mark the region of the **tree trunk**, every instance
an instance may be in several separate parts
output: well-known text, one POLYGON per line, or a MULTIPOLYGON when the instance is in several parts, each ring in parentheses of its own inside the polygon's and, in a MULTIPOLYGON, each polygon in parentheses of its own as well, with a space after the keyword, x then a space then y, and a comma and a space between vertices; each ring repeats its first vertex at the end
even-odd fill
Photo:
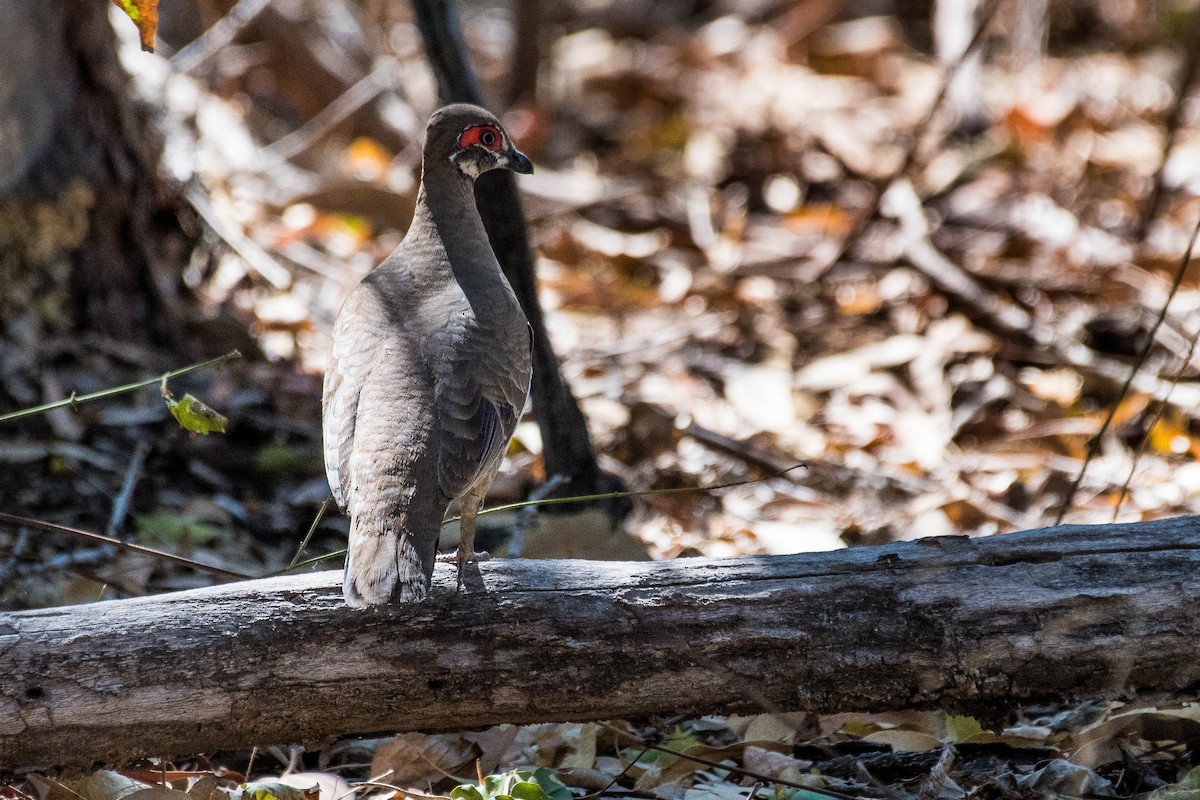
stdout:
MULTIPOLYGON (((482 177, 476 184, 476 201, 493 249, 534 331, 534 365, 531 393, 533 412, 542 436, 545 472, 548 477, 563 476, 569 480, 548 494, 554 498, 608 492, 623 488, 617 478, 601 472, 591 443, 585 419, 561 372, 547 333, 537 295, 535 265, 514 176, 501 169, 482 177)), ((465 102, 486 106, 468 59, 456 10, 452 0, 413 0, 414 15, 444 103, 465 102)), ((608 501, 605 507, 614 519, 624 517, 628 503, 608 501)), ((578 510, 579 506, 547 506, 544 513, 570 513, 578 510)))
POLYGON ((514 26, 512 46, 510 50, 510 75, 507 88, 507 103, 511 106, 536 99, 536 90, 542 58, 542 34, 543 24, 549 12, 548 3, 543 0, 516 0, 513 4, 514 26))
POLYGON ((54 334, 87 330, 134 342, 161 341, 176 332, 178 316, 166 313, 175 307, 178 269, 187 244, 175 215, 175 197, 164 190, 155 173, 160 148, 145 110, 128 99, 127 77, 118 64, 106 3, 47 3, 40 0, 14 0, 6 5, 0 30, 0 282, 0 337, 35 345, 40 333, 54 334))
POLYGON ((1146 700, 1193 698, 1200 674, 1195 648, 1200 621, 1200 516, 1129 525, 1070 526, 974 540, 954 536, 819 554, 645 563, 494 561, 469 574, 467 591, 455 594, 450 567, 439 569, 431 598, 420 604, 356 611, 345 606, 335 572, 261 580, 170 595, 0 616, 0 709, 0 772, 57 766, 82 769, 96 761, 322 739, 352 733, 466 729, 495 724, 686 714, 776 711, 840 712, 939 707, 995 720, 1019 704, 1101 697, 1146 700))

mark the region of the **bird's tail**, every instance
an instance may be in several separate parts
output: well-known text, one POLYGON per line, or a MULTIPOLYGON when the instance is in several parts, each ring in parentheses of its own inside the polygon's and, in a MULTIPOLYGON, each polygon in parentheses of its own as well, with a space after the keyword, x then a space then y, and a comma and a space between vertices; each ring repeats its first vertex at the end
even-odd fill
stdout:
POLYGON ((422 601, 428 594, 436 552, 437 531, 422 536, 406 529, 395 516, 387 519, 355 517, 352 521, 345 567, 343 590, 345 599, 350 606, 357 607, 422 601), (417 541, 431 540, 426 552, 417 546, 417 541))

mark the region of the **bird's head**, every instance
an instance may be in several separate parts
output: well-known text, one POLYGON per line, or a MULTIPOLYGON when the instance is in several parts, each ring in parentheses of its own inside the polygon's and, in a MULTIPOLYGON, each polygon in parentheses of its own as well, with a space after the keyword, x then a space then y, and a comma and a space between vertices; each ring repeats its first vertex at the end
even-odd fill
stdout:
POLYGON ((485 172, 500 168, 506 168, 521 173, 530 174, 534 171, 530 160, 514 147, 497 118, 483 108, 467 104, 455 104, 441 108, 430 118, 427 128, 424 157, 426 165, 449 162, 463 175, 472 180, 485 172))

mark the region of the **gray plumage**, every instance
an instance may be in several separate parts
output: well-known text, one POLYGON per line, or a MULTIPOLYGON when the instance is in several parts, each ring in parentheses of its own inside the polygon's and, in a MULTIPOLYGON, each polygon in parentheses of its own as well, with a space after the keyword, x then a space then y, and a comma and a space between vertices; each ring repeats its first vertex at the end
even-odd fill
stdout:
POLYGON ((326 467, 335 500, 352 518, 343 589, 348 604, 359 606, 422 600, 429 591, 441 523, 451 501, 462 500, 462 540, 458 554, 460 581, 463 563, 473 559, 474 518, 496 473, 527 397, 531 373, 531 336, 528 323, 492 251, 475 204, 473 180, 494 167, 532 172, 529 160, 513 148, 498 121, 481 107, 451 104, 435 113, 427 125, 422 177, 413 222, 401 245, 351 292, 337 318, 322 400, 326 467))

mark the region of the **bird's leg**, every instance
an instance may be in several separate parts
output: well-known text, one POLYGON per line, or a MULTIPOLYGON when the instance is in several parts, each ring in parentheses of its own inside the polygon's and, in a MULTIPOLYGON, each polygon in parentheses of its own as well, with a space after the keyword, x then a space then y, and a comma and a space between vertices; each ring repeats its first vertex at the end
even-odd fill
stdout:
POLYGON ((460 505, 460 540, 456 559, 457 565, 457 590, 462 591, 464 580, 464 570, 467 563, 483 561, 490 559, 490 555, 485 552, 474 552, 474 543, 477 515, 482 505, 486 489, 472 489, 462 497, 460 505))

